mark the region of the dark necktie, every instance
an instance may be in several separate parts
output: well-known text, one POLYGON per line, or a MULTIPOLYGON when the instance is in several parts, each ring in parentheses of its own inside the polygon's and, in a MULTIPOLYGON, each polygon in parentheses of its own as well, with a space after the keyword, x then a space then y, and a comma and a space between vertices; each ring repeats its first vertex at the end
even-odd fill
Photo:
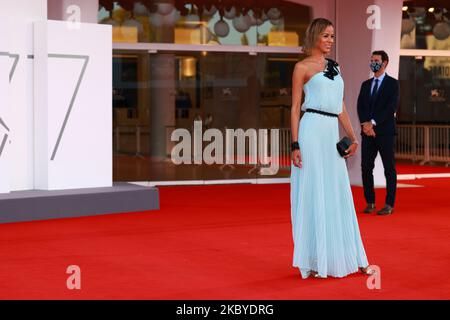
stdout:
POLYGON ((374 101, 375 103, 378 87, 378 85, 379 79, 375 79, 375 83, 371 94, 369 102, 370 106, 370 113, 371 117, 373 116, 374 106, 374 101))
POLYGON ((377 92, 378 88, 378 85, 379 79, 375 79, 375 84, 373 88, 372 95, 373 96, 375 96, 377 92))

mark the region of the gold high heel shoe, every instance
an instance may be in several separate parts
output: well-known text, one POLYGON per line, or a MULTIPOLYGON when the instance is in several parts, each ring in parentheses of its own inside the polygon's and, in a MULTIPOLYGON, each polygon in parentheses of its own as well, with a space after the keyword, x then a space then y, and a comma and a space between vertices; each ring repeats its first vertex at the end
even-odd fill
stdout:
POLYGON ((324 279, 324 277, 320 276, 317 271, 311 270, 309 276, 310 277, 324 279))
POLYGON ((371 266, 366 266, 368 267, 363 268, 365 267, 359 267, 359 271, 364 274, 367 275, 371 275, 375 274, 376 271, 373 269, 369 267, 371 266))

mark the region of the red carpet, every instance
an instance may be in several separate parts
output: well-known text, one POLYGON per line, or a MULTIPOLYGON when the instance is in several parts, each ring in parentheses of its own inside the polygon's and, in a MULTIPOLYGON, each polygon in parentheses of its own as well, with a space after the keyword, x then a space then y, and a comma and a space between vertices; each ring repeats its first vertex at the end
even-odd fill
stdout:
MULTIPOLYGON (((313 279, 301 280, 298 270, 291 267, 292 251, 288 184, 262 185, 231 185, 161 187, 161 211, 0 225, 0 299, 450 299, 450 281, 448 276, 450 233, 450 179, 420 179, 423 188, 399 188, 396 211, 392 216, 358 215, 369 262, 381 266, 381 290, 369 290, 366 286, 366 276, 355 274, 343 279, 313 279), (71 291, 66 288, 66 267, 73 264, 81 266, 81 291, 71 291)), ((362 189, 357 187, 353 189, 357 209, 363 207, 362 189)), ((383 204, 384 189, 376 189, 378 206, 383 204)))

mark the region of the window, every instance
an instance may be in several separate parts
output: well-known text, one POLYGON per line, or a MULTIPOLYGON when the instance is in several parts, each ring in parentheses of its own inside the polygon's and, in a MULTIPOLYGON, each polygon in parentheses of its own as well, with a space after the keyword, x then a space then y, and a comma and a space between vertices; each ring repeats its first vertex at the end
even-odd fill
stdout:
POLYGON ((228 1, 226 5, 218 1, 174 0, 172 4, 158 1, 145 1, 123 0, 117 1, 101 0, 98 16, 99 23, 109 24, 113 25, 113 41, 136 43, 140 42, 155 43, 162 43, 220 45, 252 45, 275 46, 289 46, 294 47, 302 45, 303 35, 310 20, 310 7, 285 1, 270 1, 252 2, 252 7, 248 7, 244 1, 228 1))

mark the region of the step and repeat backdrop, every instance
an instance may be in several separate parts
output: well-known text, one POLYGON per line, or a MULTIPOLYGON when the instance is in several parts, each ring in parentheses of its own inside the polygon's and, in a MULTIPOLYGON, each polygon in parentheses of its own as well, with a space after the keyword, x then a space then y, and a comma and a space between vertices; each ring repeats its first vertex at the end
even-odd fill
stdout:
POLYGON ((112 186, 112 33, 111 26, 81 23, 76 21, 47 21, 47 0, 18 0, 11 2, 2 1, 2 10, 0 17, 0 193, 23 190, 53 190, 112 186))

